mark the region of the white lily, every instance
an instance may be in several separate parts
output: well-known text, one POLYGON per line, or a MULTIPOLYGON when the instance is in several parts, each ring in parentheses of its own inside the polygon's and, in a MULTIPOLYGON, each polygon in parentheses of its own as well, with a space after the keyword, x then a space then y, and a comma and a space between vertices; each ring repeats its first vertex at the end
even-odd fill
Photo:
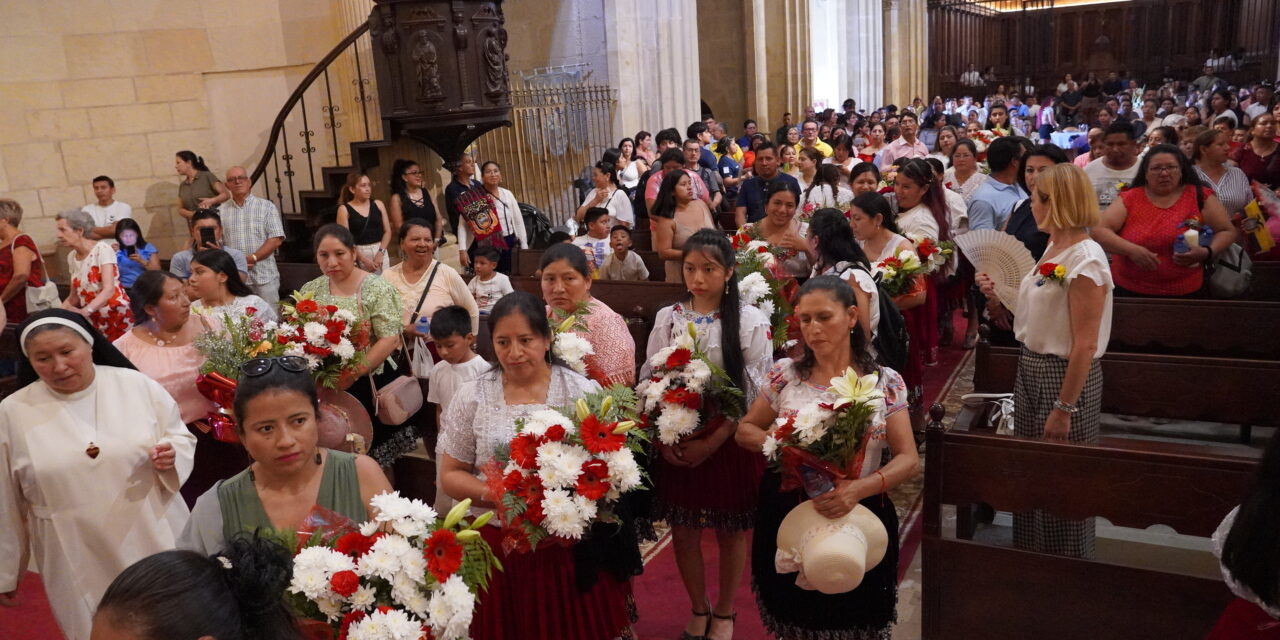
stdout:
POLYGON ((878 373, 873 373, 862 376, 858 376, 853 367, 848 367, 842 376, 835 377, 830 380, 830 390, 837 396, 837 400, 833 405, 833 410, 838 411, 851 404, 858 403, 864 403, 883 398, 883 393, 877 388, 878 382, 878 373))
POLYGON ((913 251, 903 249, 898 252, 897 256, 903 265, 903 269, 908 270, 915 268, 919 268, 921 264, 917 254, 913 251))

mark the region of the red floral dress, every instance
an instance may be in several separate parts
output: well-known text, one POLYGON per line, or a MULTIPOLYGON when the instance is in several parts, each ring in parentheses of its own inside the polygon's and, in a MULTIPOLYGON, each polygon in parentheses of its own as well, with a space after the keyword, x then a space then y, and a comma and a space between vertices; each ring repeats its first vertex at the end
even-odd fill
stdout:
POLYGON ((78 297, 82 308, 90 304, 103 289, 102 267, 111 265, 114 280, 115 292, 108 303, 89 316, 90 322, 111 341, 118 339, 133 327, 133 318, 127 293, 120 284, 115 252, 110 246, 104 243, 97 243, 90 251, 84 260, 77 259, 74 251, 68 254, 68 271, 72 274, 71 289, 78 297))

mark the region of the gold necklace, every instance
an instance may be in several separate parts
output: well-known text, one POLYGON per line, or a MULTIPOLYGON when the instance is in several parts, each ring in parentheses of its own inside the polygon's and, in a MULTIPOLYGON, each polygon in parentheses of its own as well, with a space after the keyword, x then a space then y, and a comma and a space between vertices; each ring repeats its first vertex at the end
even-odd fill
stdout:
POLYGON ((156 345, 162 347, 177 340, 182 333, 185 326, 172 333, 172 336, 166 340, 161 338, 161 332, 155 329, 147 328, 148 332, 154 341, 156 345))

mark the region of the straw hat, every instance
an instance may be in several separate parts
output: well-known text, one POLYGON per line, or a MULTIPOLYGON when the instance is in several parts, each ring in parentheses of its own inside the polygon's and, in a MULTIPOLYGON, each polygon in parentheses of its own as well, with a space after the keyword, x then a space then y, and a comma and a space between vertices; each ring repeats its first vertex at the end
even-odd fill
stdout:
POLYGON ((799 587, 828 594, 844 593, 855 589, 862 581, 865 573, 879 564, 884 558, 888 544, 888 537, 885 527, 876 515, 864 506, 858 505, 843 517, 833 520, 819 514, 810 499, 795 507, 784 519, 778 531, 775 567, 779 573, 801 572, 795 582, 799 587))

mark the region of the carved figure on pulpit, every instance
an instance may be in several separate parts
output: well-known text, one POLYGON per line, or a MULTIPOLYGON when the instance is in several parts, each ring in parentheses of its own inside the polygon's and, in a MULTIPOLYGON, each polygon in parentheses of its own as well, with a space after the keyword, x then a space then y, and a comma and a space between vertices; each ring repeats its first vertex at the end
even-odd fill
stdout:
POLYGON ((484 51, 486 78, 485 91, 486 95, 499 95, 505 92, 506 82, 506 55, 504 49, 505 29, 494 26, 485 31, 484 51))
POLYGON ((453 13, 455 49, 462 50, 467 49, 468 41, 468 31, 464 22, 463 12, 455 10, 453 13))
POLYGON ((390 57, 397 55, 399 51, 399 38, 394 26, 394 17, 389 11, 383 13, 383 24, 380 30, 375 27, 374 37, 380 44, 384 54, 390 57))
POLYGON ((415 36, 415 45, 412 53, 415 65, 418 93, 418 100, 426 101, 443 98, 440 79, 440 73, 437 49, 430 39, 427 29, 420 29, 415 36))

